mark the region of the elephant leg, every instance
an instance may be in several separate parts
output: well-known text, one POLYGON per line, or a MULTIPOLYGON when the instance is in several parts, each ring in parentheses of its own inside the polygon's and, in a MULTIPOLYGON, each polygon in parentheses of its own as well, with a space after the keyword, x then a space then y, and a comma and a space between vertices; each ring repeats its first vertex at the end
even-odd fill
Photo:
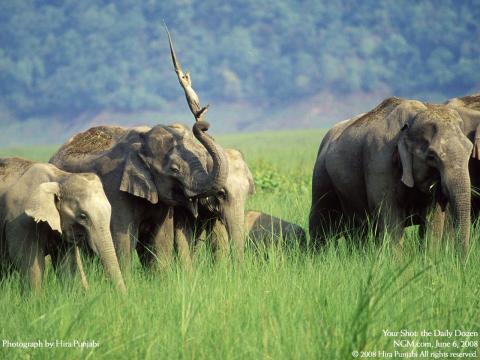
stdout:
POLYGON ((131 263, 131 258, 132 244, 136 243, 138 236, 138 224, 134 222, 134 221, 127 217, 128 218, 122 219, 123 218, 112 219, 111 228, 112 233, 112 237, 119 262, 121 267, 122 273, 127 271, 127 269, 130 269, 131 263))
POLYGON ((193 248, 194 240, 194 231, 192 222, 182 217, 179 219, 175 219, 174 235, 177 254, 182 265, 186 270, 191 271, 192 269, 192 260, 191 253, 193 248))
POLYGON ((313 186, 312 202, 309 217, 309 228, 311 243, 314 249, 318 250, 324 247, 327 243, 327 239, 340 230, 341 222, 340 220, 342 212, 341 203, 336 193, 325 168, 323 167, 317 169, 314 175, 315 179, 315 183, 313 186))
POLYGON ((160 269, 164 269, 168 268, 171 264, 173 258, 174 242, 174 218, 173 216, 174 212, 173 208, 170 208, 167 213, 162 223, 156 227, 152 240, 154 254, 160 269))
POLYGON ((378 232, 376 237, 377 241, 382 241, 389 238, 392 244, 397 255, 401 255, 403 248, 404 222, 403 210, 394 206, 390 206, 384 209, 379 212, 378 232))
POLYGON ((108 197, 112 208, 110 228, 115 250, 121 270, 124 275, 130 269, 131 263, 131 253, 133 249, 135 249, 139 233, 139 220, 142 216, 140 203, 133 201, 132 200, 130 195, 122 192, 120 192, 120 196, 113 194, 108 197))
POLYGON ((445 223, 445 212, 441 208, 440 204, 436 204, 429 212, 426 218, 424 233, 424 243, 425 241, 429 253, 434 254, 438 253, 441 247, 443 234, 445 223))
POLYGON ((2 235, 3 231, 1 229, 0 231, 0 237, 1 235, 0 242, 0 279, 10 274, 12 270, 11 262, 8 256, 8 248, 6 238, 2 235))
POLYGON ((139 234, 139 240, 136 247, 139 258, 144 268, 148 268, 156 265, 161 270, 170 266, 173 256, 173 244, 174 238, 173 221, 173 208, 169 208, 164 217, 156 220, 151 219, 148 221, 141 224, 139 234))
MULTIPOLYGON (((221 261, 225 260, 228 256, 229 252, 229 240, 228 232, 224 224, 218 219, 213 219, 209 230, 213 253, 216 261, 221 261)), ((234 246, 241 247, 241 249, 236 249, 238 255, 243 249, 244 244, 231 244, 234 246)))
POLYGON ((36 224, 32 225, 21 221, 15 221, 6 226, 5 232, 8 243, 8 250, 13 263, 20 269, 21 276, 24 280, 23 285, 23 291, 27 291, 27 283, 33 292, 37 294, 41 292, 42 284, 42 279, 45 267, 45 250, 43 246, 45 233, 44 224, 36 224))
POLYGON ((37 245, 30 248, 30 251, 27 251, 28 254, 25 259, 21 267, 23 270, 23 275, 28 279, 30 287, 35 293, 40 293, 42 286, 42 279, 45 267, 44 259, 45 257, 43 249, 37 245))
POLYGON ((44 271, 45 266, 44 259, 45 257, 43 249, 36 244, 31 244, 31 246, 28 246, 24 249, 26 250, 25 255, 20 266, 23 277, 28 280, 31 289, 36 293, 40 293, 42 286, 42 279, 44 271))

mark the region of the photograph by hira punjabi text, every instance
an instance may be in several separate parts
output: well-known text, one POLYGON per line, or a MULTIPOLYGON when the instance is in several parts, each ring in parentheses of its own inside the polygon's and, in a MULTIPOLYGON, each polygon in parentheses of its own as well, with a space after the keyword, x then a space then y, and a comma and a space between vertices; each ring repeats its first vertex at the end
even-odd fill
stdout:
POLYGON ((63 339, 44 339, 26 340, 22 340, 2 339, 2 348, 19 349, 34 349, 63 348, 85 348, 87 349, 98 348, 100 345, 99 341, 88 339, 90 340, 70 339, 67 340, 63 339))

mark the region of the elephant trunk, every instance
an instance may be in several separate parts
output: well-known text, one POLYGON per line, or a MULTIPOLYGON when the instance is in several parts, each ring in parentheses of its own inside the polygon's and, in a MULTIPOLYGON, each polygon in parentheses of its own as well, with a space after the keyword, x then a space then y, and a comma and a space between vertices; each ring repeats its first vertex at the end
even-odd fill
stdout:
POLYGON ((107 275, 115 285, 118 290, 122 293, 126 293, 127 292, 116 254, 111 234, 108 227, 101 227, 99 230, 95 231, 91 238, 91 245, 92 247, 99 257, 102 264, 107 275))
POLYGON ((448 195, 450 205, 450 209, 455 227, 456 227, 457 231, 456 233, 461 240, 464 253, 466 254, 469 248, 470 228, 471 224, 470 220, 471 212, 471 189, 470 178, 468 170, 468 160, 467 163, 462 165, 460 169, 456 168, 452 169, 448 173, 444 173, 442 177, 442 186, 444 190, 448 195))
POLYGON ((196 197, 203 197, 211 195, 219 191, 224 187, 228 174, 228 163, 224 151, 206 132, 209 127, 209 123, 202 121, 197 121, 193 127, 193 133, 194 135, 206 149, 212 158, 213 162, 213 166, 210 172, 206 175, 196 179, 195 190, 196 188, 196 197))

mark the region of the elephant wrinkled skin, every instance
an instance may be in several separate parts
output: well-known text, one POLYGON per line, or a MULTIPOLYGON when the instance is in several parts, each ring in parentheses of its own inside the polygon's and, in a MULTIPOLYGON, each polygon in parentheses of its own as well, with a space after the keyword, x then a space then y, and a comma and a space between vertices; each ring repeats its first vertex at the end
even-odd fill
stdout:
POLYGON ((462 132, 463 121, 456 109, 443 105, 436 105, 390 97, 368 113, 339 123, 328 132, 321 143, 313 173, 312 190, 312 202, 309 221, 309 228, 312 240, 318 246, 324 245, 328 231, 339 230, 340 223, 345 222, 354 228, 364 225, 368 215, 376 218, 380 236, 388 231, 396 244, 401 242, 404 227, 412 222, 426 224, 428 211, 437 203, 443 210, 448 203, 465 252, 468 248, 470 229, 470 178, 468 170, 468 163, 473 145, 462 132))
POLYGON ((78 268, 85 288, 87 286, 78 249, 87 246, 99 257, 108 276, 121 292, 126 291, 109 228, 110 224, 111 208, 98 177, 92 173, 72 174, 60 170, 53 165, 37 163, 18 158, 2 158, 0 162, 0 217, 2 229, 0 244, 0 256, 3 269, 8 268, 10 264, 18 268, 23 276, 35 291, 40 290, 46 255, 50 255, 54 266, 58 266, 65 256, 71 263, 71 270, 78 268))

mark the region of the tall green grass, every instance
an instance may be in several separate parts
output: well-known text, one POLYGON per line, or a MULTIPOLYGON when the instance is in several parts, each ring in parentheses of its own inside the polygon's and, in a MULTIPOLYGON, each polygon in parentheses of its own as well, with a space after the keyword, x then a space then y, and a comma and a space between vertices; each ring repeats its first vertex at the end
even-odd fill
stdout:
MULTIPOLYGON (((442 337, 385 337, 382 330, 399 331, 404 328, 412 331, 458 329, 480 332, 480 254, 477 231, 473 232, 473 248, 467 262, 445 248, 435 257, 420 250, 415 232, 408 231, 403 256, 398 259, 386 246, 375 246, 371 240, 363 247, 355 246, 356 239, 332 239, 327 249, 319 254, 305 253, 295 247, 274 246, 256 251, 253 246, 247 249, 245 262, 240 267, 227 262, 214 263, 205 247, 201 247, 195 258, 193 272, 184 271, 177 262, 161 273, 143 272, 136 261, 133 271, 125 277, 129 293, 124 297, 117 294, 106 280, 97 261, 86 261, 86 270, 91 289, 85 293, 78 282, 63 281, 50 270, 47 274, 42 296, 21 295, 18 273, 0 282, 0 308, 1 314, 0 341, 71 340, 96 340, 100 345, 96 348, 11 349, 0 346, 0 358, 61 358, 168 359, 172 358, 351 359, 353 351, 411 351, 413 345, 403 348, 394 346, 393 340, 409 339, 435 343, 435 340, 453 341, 442 337)), ((293 132, 246 134, 217 138, 223 146, 242 149, 254 175, 257 191, 248 204, 249 208, 271 213, 306 227, 310 200, 310 176, 323 131, 297 131, 293 132)), ((470 352, 476 349, 469 347, 461 349, 444 349, 448 352, 470 352)), ((469 340, 480 341, 477 335, 469 340)))

